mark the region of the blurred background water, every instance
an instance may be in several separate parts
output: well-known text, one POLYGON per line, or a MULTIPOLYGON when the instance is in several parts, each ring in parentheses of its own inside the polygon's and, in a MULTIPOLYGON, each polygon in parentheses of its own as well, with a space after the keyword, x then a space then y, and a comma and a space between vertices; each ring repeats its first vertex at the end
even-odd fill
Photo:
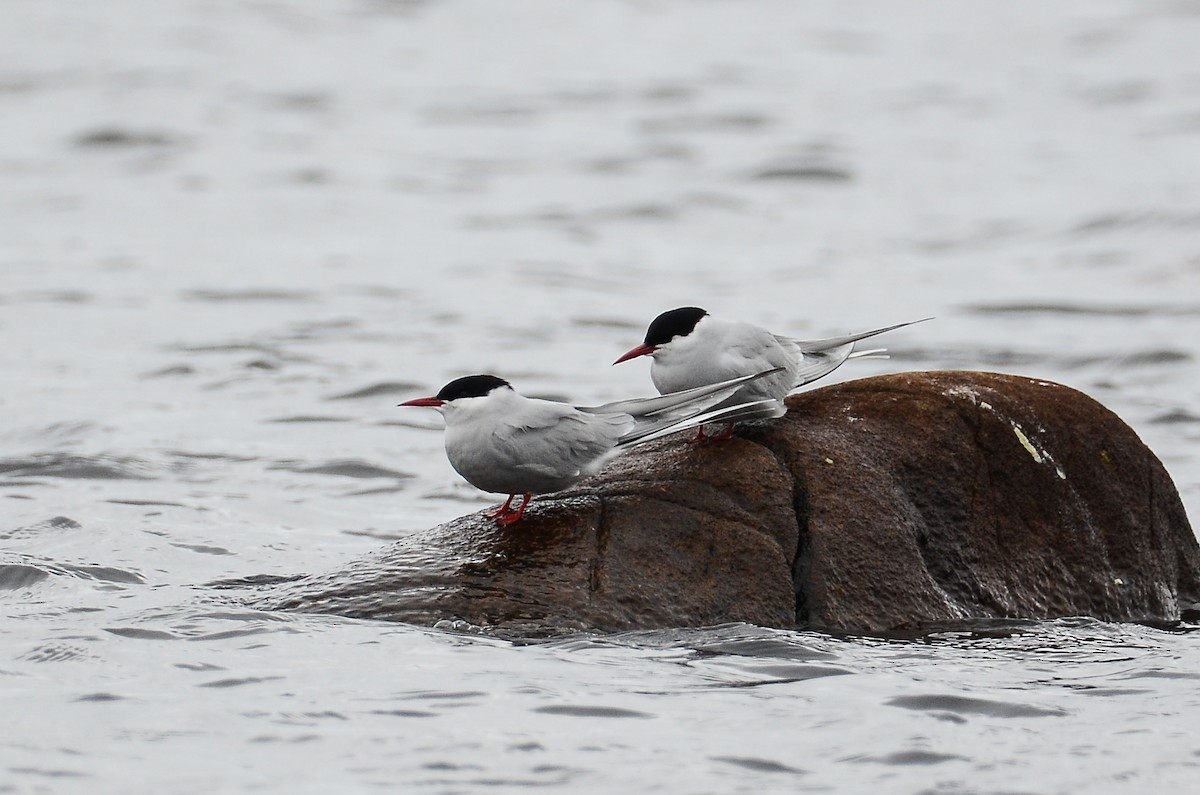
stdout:
POLYGON ((609 368, 659 311, 688 303, 807 338, 935 315, 938 320, 887 336, 893 359, 850 363, 828 380, 923 368, 989 369, 1057 380, 1092 394, 1127 420, 1168 465, 1192 517, 1200 506, 1200 373, 1200 3, 1189 0, 1070 2, 794 2, 355 0, 5 3, 0 72, 0 623, 4 726, 0 731, 0 792, 503 792, 535 787, 550 791, 1012 793, 1188 791, 1199 773, 1200 644, 1191 633, 1072 620, 899 641, 727 627, 582 638, 530 646, 397 625, 244 611, 204 582, 332 569, 385 542, 495 502, 458 480, 443 457, 436 416, 394 407, 463 374, 495 371, 526 392, 590 403, 652 392, 644 362, 609 368))

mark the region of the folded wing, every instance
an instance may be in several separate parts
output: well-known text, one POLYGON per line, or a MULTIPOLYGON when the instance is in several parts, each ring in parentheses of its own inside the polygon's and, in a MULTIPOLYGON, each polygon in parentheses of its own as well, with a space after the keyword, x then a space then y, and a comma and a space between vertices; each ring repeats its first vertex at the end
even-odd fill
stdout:
POLYGON ((855 342, 917 323, 924 322, 933 318, 924 318, 919 320, 902 323, 858 333, 815 340, 802 340, 779 336, 775 337, 782 345, 793 348, 799 353, 799 365, 795 372, 796 377, 795 388, 816 380, 830 373, 850 358, 886 357, 886 349, 880 348, 867 351, 855 352, 855 342))
MULTIPOLYGON (((623 415, 633 419, 633 426, 620 436, 618 443, 623 446, 644 441, 705 423, 726 419, 737 412, 746 410, 749 404, 740 404, 712 412, 713 407, 734 395, 741 387, 750 382, 778 372, 780 367, 750 375, 654 397, 629 399, 592 407, 580 407, 578 411, 597 416, 623 415)), ((759 401, 752 403, 757 406, 759 401)))

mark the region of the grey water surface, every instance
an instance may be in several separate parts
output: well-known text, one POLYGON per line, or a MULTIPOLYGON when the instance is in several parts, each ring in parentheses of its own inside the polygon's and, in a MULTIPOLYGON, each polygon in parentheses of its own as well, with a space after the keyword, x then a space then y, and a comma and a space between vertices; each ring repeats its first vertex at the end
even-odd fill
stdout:
POLYGON ((887 336, 893 358, 849 363, 827 381, 927 367, 995 370, 1066 382, 1119 413, 1165 461, 1193 518, 1200 514, 1200 5, 1189 0, 914 2, 308 0, 273 2, 112 0, 104 3, 5 3, 0 68, 0 793, 657 792, 1132 793, 1192 791, 1200 774, 1200 636, 1188 631, 1073 619, 886 640, 728 626, 515 644, 474 634, 326 617, 251 612, 211 582, 329 570, 404 535, 495 503, 456 478, 443 456, 436 413, 395 407, 465 373, 497 372, 525 392, 591 403, 652 392, 644 360, 610 368, 660 310, 690 303, 799 337, 825 336, 934 315, 938 319, 887 336))

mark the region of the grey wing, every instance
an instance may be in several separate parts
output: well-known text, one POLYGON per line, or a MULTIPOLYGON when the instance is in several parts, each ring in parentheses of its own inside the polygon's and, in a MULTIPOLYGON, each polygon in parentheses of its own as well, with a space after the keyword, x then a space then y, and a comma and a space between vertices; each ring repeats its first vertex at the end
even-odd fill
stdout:
POLYGON ((924 322, 933 318, 924 318, 919 320, 902 323, 858 333, 815 340, 802 340, 779 336, 775 338, 783 345, 789 347, 799 354, 800 363, 796 371, 797 387, 821 378, 836 369, 849 358, 861 356, 879 356, 885 354, 886 349, 878 349, 856 353, 853 348, 858 341, 917 323, 924 322))
POLYGON ((622 414, 588 414, 566 404, 547 403, 548 408, 534 416, 500 423, 493 433, 494 449, 508 460, 513 468, 545 482, 548 490, 556 490, 591 472, 616 446, 622 435, 634 426, 633 418, 622 414))
POLYGON ((777 337, 781 345, 793 349, 797 362, 793 370, 793 384, 791 388, 794 389, 816 380, 834 371, 850 357, 854 348, 854 342, 848 342, 835 347, 825 348, 806 348, 806 342, 783 337, 777 337))
POLYGON ((758 373, 778 369, 791 369, 792 358, 783 338, 779 337, 764 329, 747 324, 738 324, 720 347, 720 354, 716 359, 715 366, 719 372, 729 374, 722 377, 727 378, 746 373, 758 373))
POLYGON ((708 413, 714 406, 727 400, 749 383, 773 376, 783 375, 781 367, 750 375, 654 397, 629 399, 610 403, 595 407, 580 407, 578 411, 599 417, 618 415, 626 418, 629 423, 619 440, 619 444, 628 444, 696 425, 695 418, 708 413))
POLYGON ((662 419, 668 416, 684 416, 690 412, 698 412, 709 406, 713 406, 730 397, 746 384, 777 374, 783 368, 775 368, 714 383, 652 397, 626 399, 592 407, 578 407, 579 411, 591 414, 602 414, 623 413, 632 415, 636 418, 657 416, 662 419))
POLYGON ((627 434, 621 438, 619 445, 628 446, 648 442, 687 429, 699 427, 707 423, 736 421, 745 417, 762 417, 762 411, 778 405, 778 401, 772 398, 736 403, 732 405, 710 409, 702 413, 669 423, 662 423, 656 426, 644 425, 627 434))
POLYGON ((928 317, 919 320, 906 322, 863 332, 815 340, 789 340, 793 343, 799 345, 805 353, 813 353, 838 349, 849 344, 884 333, 918 323, 925 322, 934 318, 928 317))

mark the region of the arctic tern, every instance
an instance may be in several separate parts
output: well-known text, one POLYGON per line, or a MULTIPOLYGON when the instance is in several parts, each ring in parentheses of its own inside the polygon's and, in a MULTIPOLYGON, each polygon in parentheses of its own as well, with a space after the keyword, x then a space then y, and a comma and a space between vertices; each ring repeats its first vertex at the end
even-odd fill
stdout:
MULTIPOLYGON (((773 374, 746 384, 717 408, 727 408, 726 429, 715 438, 729 438, 737 420, 780 417, 786 412, 784 397, 801 386, 827 375, 850 358, 878 357, 885 355, 885 349, 854 351, 855 342, 931 318, 893 325, 860 333, 815 340, 799 340, 775 334, 749 323, 720 320, 699 307, 682 307, 662 313, 650 323, 643 342, 618 358, 614 364, 647 355, 652 357, 651 379, 661 394, 688 389, 774 368, 773 374), (742 409, 733 408, 735 404, 744 404, 742 409)), ((695 441, 706 439, 701 425, 695 441)))
POLYGON ((517 393, 507 381, 493 375, 471 375, 448 382, 435 396, 414 399, 398 405, 436 408, 445 420, 445 449, 451 466, 469 483, 484 491, 510 495, 501 507, 485 515, 505 526, 520 520, 534 495, 558 491, 600 470, 606 461, 626 447, 724 418, 728 413, 755 409, 731 397, 740 389, 757 380, 773 376, 776 370, 766 370, 655 397, 624 400, 593 407, 579 407, 555 401, 525 397, 517 393), (511 507, 516 495, 524 495, 520 507, 511 507))

